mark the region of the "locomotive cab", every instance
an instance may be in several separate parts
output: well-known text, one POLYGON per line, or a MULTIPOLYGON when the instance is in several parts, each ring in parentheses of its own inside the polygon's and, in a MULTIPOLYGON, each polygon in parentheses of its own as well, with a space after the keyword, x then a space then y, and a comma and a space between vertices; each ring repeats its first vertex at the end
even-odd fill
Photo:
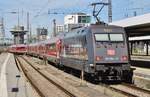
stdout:
POLYGON ((130 68, 129 60, 128 47, 126 36, 124 29, 122 27, 112 26, 101 24, 95 24, 97 25, 92 25, 78 29, 71 31, 73 32, 65 33, 64 36, 61 42, 61 47, 59 53, 60 55, 59 60, 59 64, 61 64, 65 67, 80 71, 84 70, 86 76, 94 77, 95 78, 91 80, 95 79, 99 81, 106 80, 110 81, 111 80, 118 80, 122 81, 123 80, 131 82, 133 73, 131 69, 130 68))
POLYGON ((130 68, 129 59, 128 46, 125 32, 123 28, 121 27, 112 26, 106 25, 94 25, 92 26, 91 27, 91 32, 87 38, 88 38, 87 42, 89 43, 89 47, 87 48, 90 52, 88 53, 89 55, 89 67, 91 67, 89 71, 92 73, 92 72, 97 73, 98 80, 123 80, 131 82, 133 73, 132 70, 130 68), (90 47, 92 47, 92 48, 88 48, 90 47))

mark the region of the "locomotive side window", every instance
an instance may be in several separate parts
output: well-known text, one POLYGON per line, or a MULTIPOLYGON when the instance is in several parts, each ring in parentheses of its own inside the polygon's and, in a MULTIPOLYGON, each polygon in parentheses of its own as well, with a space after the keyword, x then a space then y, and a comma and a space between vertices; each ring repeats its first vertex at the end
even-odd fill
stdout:
POLYGON ((115 42, 120 41, 124 41, 123 34, 109 34, 110 38, 110 41, 117 41, 115 42))
POLYGON ((109 37, 108 34, 95 34, 95 40, 98 41, 109 41, 109 37))

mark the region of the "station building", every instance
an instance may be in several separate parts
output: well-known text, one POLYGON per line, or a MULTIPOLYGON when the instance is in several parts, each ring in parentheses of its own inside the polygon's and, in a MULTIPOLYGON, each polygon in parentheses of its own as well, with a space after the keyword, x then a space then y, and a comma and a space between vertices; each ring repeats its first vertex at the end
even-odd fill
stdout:
POLYGON ((128 18, 121 20, 110 23, 111 25, 115 25, 124 27, 128 37, 130 49, 130 54, 133 55, 141 55, 150 56, 150 13, 142 15, 129 18, 128 18))

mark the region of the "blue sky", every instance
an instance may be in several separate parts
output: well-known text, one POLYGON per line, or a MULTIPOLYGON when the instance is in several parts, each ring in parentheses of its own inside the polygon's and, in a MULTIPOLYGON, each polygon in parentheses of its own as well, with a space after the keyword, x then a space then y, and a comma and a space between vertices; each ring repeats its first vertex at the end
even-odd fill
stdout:
MULTIPOLYGON (((38 27, 45 27, 49 29, 49 35, 52 31, 52 21, 55 17, 57 24, 63 24, 63 21, 64 15, 60 14, 58 15, 48 14, 48 10, 50 10, 52 12, 57 12, 61 13, 62 12, 66 13, 83 12, 87 13, 91 15, 92 13, 92 8, 93 7, 89 6, 92 2, 98 2, 102 0, 99 0, 56 0, 0 0, 0 17, 4 17, 6 33, 7 37, 11 37, 9 30, 14 27, 13 26, 17 24, 17 14, 12 14, 9 12, 16 11, 16 13, 19 9, 20 24, 22 24, 26 26, 26 13, 29 12, 30 14, 30 22, 32 26, 33 34, 35 33, 35 29, 38 27)), ((150 1, 148 0, 112 0, 113 4, 113 21, 119 20, 124 18, 133 16, 133 12, 136 11, 137 11, 137 15, 148 13, 150 12, 150 1)), ((107 7, 105 7, 101 13, 101 20, 107 22, 107 7)), ((104 0, 102 1, 106 1, 108 0, 104 0)))

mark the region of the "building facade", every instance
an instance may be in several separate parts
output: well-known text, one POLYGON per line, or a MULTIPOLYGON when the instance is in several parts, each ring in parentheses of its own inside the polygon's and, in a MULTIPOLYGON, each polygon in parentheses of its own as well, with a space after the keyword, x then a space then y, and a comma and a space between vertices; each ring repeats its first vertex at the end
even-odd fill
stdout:
POLYGON ((68 31, 70 31, 74 28, 81 26, 86 26, 90 25, 91 21, 91 16, 84 13, 76 13, 74 14, 73 14, 65 16, 64 21, 64 31, 70 32, 68 31))
POLYGON ((38 41, 42 41, 47 39, 48 31, 47 29, 43 27, 44 28, 37 28, 37 33, 38 41))
POLYGON ((61 33, 59 32, 64 32, 64 25, 56 25, 56 34, 61 33))
POLYGON ((26 33, 27 32, 24 28, 24 26, 16 26, 10 31, 14 37, 14 44, 24 44, 24 36, 26 33))

